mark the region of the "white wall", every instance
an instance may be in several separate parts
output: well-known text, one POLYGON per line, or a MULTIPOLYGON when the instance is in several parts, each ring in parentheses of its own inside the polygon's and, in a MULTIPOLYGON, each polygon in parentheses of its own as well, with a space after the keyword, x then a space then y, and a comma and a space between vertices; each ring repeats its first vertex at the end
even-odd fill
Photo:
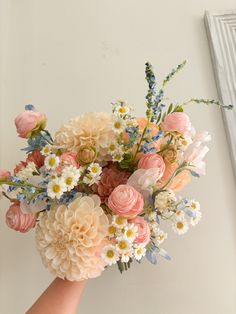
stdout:
MULTIPOLYGON (((85 1, 79 0, 22 0, 2 1, 4 26, 9 32, 8 41, 5 30, 1 35, 1 51, 5 51, 3 64, 6 68, 1 96, 1 167, 11 168, 23 155, 18 149, 24 146, 24 142, 17 138, 12 120, 23 108, 25 104, 32 103, 47 114, 49 121, 49 128, 53 131, 70 117, 91 110, 110 111, 109 103, 120 96, 135 104, 138 115, 144 112, 144 99, 146 88, 144 77, 144 64, 147 59, 155 65, 158 79, 163 77, 173 67, 186 58, 189 65, 167 89, 170 97, 180 101, 195 96, 210 98, 217 97, 203 20, 204 10, 235 9, 235 0, 184 0, 180 1, 136 0, 89 0, 85 1)), ((146 263, 133 267, 130 272, 121 276, 115 268, 105 272, 101 278, 89 281, 80 309, 79 313, 150 314, 236 314, 236 205, 235 188, 226 140, 220 112, 217 108, 194 105, 188 109, 197 130, 208 129, 212 135, 211 151, 208 157, 208 174, 199 181, 195 180, 186 190, 186 194, 201 201, 204 216, 200 225, 181 238, 170 233, 165 247, 171 254, 173 258, 172 262, 161 261, 157 267, 146 263)), ((1 204, 0 269, 0 312, 4 314, 23 313, 53 278, 44 269, 34 246, 34 234, 21 235, 6 228, 4 224, 4 215, 7 203, 1 204)))

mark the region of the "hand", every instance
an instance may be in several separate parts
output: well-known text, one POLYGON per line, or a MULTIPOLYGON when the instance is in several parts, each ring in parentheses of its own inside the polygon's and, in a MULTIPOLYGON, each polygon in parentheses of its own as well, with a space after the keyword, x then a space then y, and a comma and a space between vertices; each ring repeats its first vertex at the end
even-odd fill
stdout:
POLYGON ((86 281, 72 282, 67 280, 63 280, 59 278, 56 278, 33 305, 26 313, 27 314, 75 314, 79 304, 84 287, 85 287, 86 281))

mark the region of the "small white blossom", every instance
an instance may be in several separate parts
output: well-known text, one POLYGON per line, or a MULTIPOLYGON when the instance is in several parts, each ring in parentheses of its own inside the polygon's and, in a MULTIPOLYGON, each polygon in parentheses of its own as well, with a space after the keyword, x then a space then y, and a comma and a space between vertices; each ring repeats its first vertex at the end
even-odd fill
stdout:
POLYGON ((140 244, 135 246, 134 255, 135 259, 138 261, 142 259, 142 257, 144 257, 146 253, 146 249, 144 245, 140 244))
POLYGON ((102 251, 101 256, 107 265, 109 265, 116 264, 116 263, 119 259, 119 254, 115 246, 111 245, 108 245, 104 247, 102 251))
POLYGON ((42 148, 41 153, 43 156, 47 156, 50 155, 51 151, 51 145, 48 144, 46 145, 42 148))
POLYGON ((67 187, 64 180, 61 178, 56 178, 54 179, 48 183, 47 192, 50 198, 51 197, 53 199, 55 198, 60 199, 60 198, 67 189, 67 187))
POLYGON ((37 173, 38 172, 36 166, 34 162, 29 162, 26 167, 18 172, 16 176, 20 178, 22 180, 26 180, 33 176, 33 173, 37 173))
POLYGON ((175 233, 179 234, 180 235, 181 235, 187 232, 189 228, 189 226, 187 220, 183 219, 177 219, 174 223, 173 221, 172 227, 175 233))
POLYGON ((45 162, 44 162, 46 169, 51 170, 55 170, 58 166, 60 162, 60 158, 54 154, 52 154, 48 155, 45 159, 45 162))

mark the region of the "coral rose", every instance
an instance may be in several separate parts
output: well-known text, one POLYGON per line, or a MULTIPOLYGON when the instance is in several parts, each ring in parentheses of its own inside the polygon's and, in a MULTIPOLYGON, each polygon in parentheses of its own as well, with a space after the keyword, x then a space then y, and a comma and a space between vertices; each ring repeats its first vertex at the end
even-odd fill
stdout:
POLYGON ((182 112, 175 112, 166 116, 164 120, 161 125, 161 127, 164 131, 171 132, 178 132, 184 134, 188 133, 191 129, 191 123, 189 118, 188 115, 182 112))
POLYGON ((138 228, 138 235, 134 241, 134 243, 147 245, 149 243, 150 239, 150 233, 151 235, 150 229, 148 224, 143 217, 137 216, 139 217, 137 217, 133 219, 129 220, 129 223, 134 223, 138 228))
POLYGON ((109 223, 108 219, 100 205, 100 200, 97 195, 89 196, 84 196, 80 195, 67 206, 65 205, 56 205, 48 211, 39 213, 39 222, 36 229, 36 243, 44 264, 53 274, 63 279, 74 281, 78 281, 99 276, 104 269, 105 264, 100 254, 105 239, 107 235, 107 231, 109 223))
MULTIPOLYGON (((191 177, 188 170, 184 170, 178 174, 173 180, 168 187, 168 189, 170 189, 175 192, 177 192, 181 190, 190 182, 191 178, 191 177)), ((177 163, 171 163, 166 161, 166 168, 163 177, 158 181, 157 186, 160 187, 164 186, 168 181, 173 174, 176 169, 177 169, 178 165, 177 163)))
POLYGON ((108 168, 104 168, 102 173, 101 178, 97 186, 97 191, 96 191, 100 197, 103 203, 107 203, 108 199, 109 196, 116 187, 122 184, 126 184, 128 179, 130 175, 128 172, 120 170, 115 167, 109 167, 111 168, 106 167, 108 168))
POLYGON ((34 228, 36 221, 36 215, 31 213, 27 214, 26 214, 21 211, 20 204, 21 203, 17 202, 11 205, 6 214, 6 223, 9 228, 13 229, 22 233, 24 233, 28 231, 33 228, 34 228))
POLYGON ((144 202, 143 197, 140 193, 131 186, 126 184, 124 185, 120 185, 114 189, 108 199, 108 205, 111 210, 116 214, 127 218, 133 218, 139 214, 143 209, 144 202))
POLYGON ((15 119, 15 123, 18 135, 23 138, 27 138, 31 137, 32 134, 45 128, 46 124, 46 118, 45 114, 35 111, 29 110, 25 110, 25 111, 18 115, 15 119))

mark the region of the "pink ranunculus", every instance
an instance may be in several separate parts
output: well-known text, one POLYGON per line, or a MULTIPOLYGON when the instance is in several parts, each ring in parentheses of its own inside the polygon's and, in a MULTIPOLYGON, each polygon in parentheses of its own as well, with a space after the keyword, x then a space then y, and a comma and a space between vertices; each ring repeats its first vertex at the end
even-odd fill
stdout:
POLYGON ((32 132, 45 128, 46 122, 46 118, 45 114, 35 111, 29 110, 25 110, 25 111, 18 115, 15 119, 15 123, 18 135, 22 138, 29 138, 32 134, 32 132))
POLYGON ((165 170, 165 163, 162 157, 159 155, 155 153, 148 153, 144 155, 143 155, 139 161, 138 164, 138 168, 141 169, 149 169, 153 168, 153 171, 155 171, 159 173, 159 178, 161 178, 162 177, 165 170))
POLYGON ((108 199, 108 205, 111 210, 116 214, 127 218, 133 218, 137 216, 143 209, 144 201, 143 196, 131 186, 126 184, 124 185, 120 185, 115 188, 111 194, 108 199))
POLYGON ((100 197, 102 202, 107 204, 108 198, 109 196, 116 187, 122 184, 126 184, 128 179, 130 175, 128 172, 120 170, 115 167, 106 167, 108 168, 104 168, 102 173, 101 178, 97 186, 97 193, 100 197))
POLYGON ((22 233, 24 233, 35 227, 36 222, 36 215, 34 214, 25 214, 21 211, 19 202, 16 202, 11 205, 6 214, 6 223, 9 228, 13 229, 22 233))
POLYGON ((77 160, 77 152, 71 151, 70 152, 66 152, 61 155, 60 158, 60 163, 58 167, 57 166, 57 170, 59 173, 61 172, 63 167, 66 166, 73 166, 77 168, 81 167, 80 166, 79 162, 77 160))
POLYGON ((12 174, 8 171, 3 169, 0 169, 0 179, 8 179, 11 175, 12 174))
POLYGON ((27 163, 32 162, 34 162, 37 167, 40 168, 44 165, 44 162, 45 158, 41 153, 39 150, 34 150, 33 152, 29 153, 27 158, 26 161, 27 163))
POLYGON ((23 161, 21 161, 20 163, 19 161, 19 165, 18 163, 14 169, 14 175, 15 175, 22 170, 27 166, 27 162, 23 161))
POLYGON ((138 244, 142 244, 146 245, 149 243, 150 239, 150 233, 151 235, 150 229, 148 224, 143 217, 138 216, 133 219, 129 220, 129 223, 134 223, 138 228, 138 235, 134 241, 134 243, 138 244))
POLYGON ((188 115, 182 112, 175 112, 166 116, 164 120, 161 125, 161 128, 165 131, 169 132, 173 132, 175 131, 180 133, 185 134, 191 131, 191 123, 189 118, 188 115))

